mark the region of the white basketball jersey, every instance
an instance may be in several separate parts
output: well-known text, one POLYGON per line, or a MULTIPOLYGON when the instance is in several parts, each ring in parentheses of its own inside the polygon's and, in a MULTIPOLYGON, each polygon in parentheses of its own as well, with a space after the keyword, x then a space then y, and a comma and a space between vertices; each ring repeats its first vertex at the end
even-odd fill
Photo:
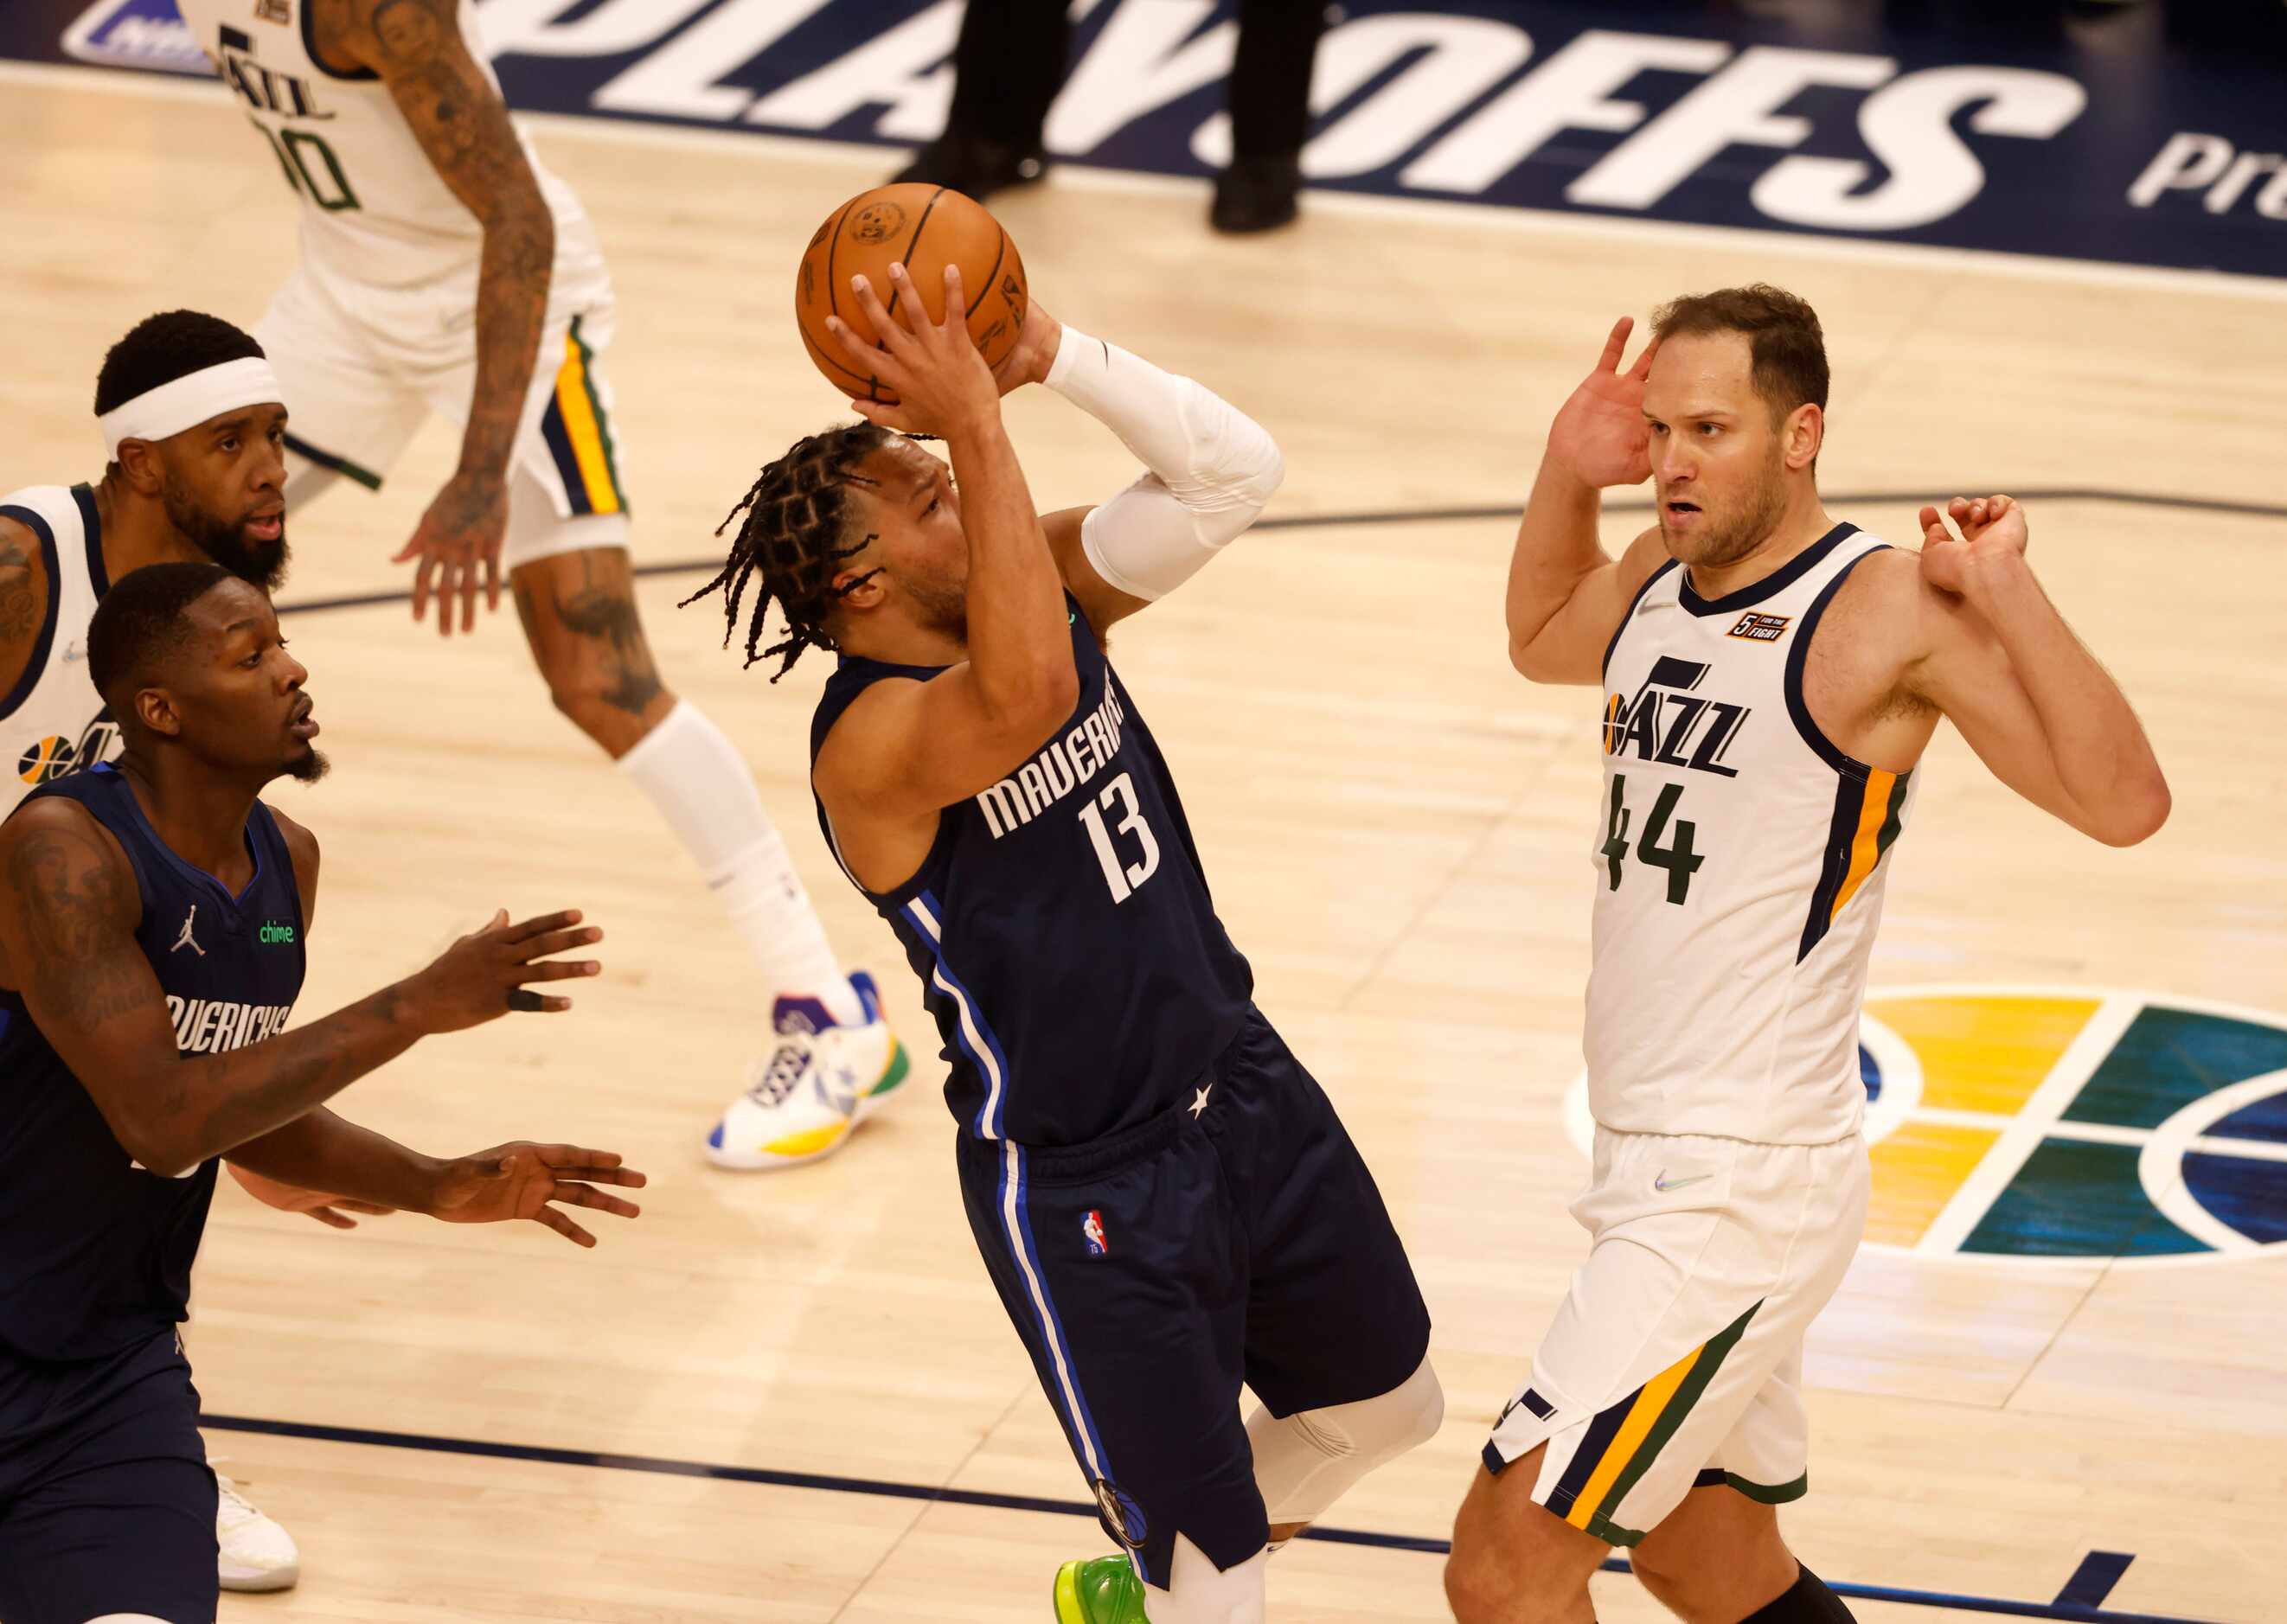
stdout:
POLYGON ((1894 775, 1848 759, 1820 733, 1803 698, 1803 669, 1819 618, 1852 567, 1885 545, 1844 524, 1767 579, 1712 603, 1693 591, 1687 571, 1671 559, 1644 586, 1606 654, 1602 731, 1605 788, 1594 855, 1598 883, 1585 1043, 1590 1106, 1596 1123, 1619 1131, 1720 1136, 1770 1144, 1831 1143, 1857 1130, 1866 1099, 1856 1058, 1860 1012, 1892 847, 1910 811, 1912 775, 1894 775))
MULTIPOLYGON (((177 0, 184 20, 262 136, 300 201, 304 262, 338 291, 364 287, 405 289, 472 272, 481 250, 482 226, 444 183, 380 77, 368 70, 344 75, 318 63, 311 48, 309 0, 177 0)), ((585 217, 573 192, 542 166, 526 141, 525 150, 558 224, 558 242, 584 231, 585 217)), ((499 88, 480 46, 474 0, 461 0, 458 26, 496 95, 499 88)))
POLYGON ((41 631, 20 681, 0 701, 0 760, 12 766, 13 775, 0 792, 0 815, 5 815, 33 786, 117 757, 118 732, 88 674, 86 633, 105 586, 99 522, 91 491, 83 485, 29 487, 0 498, 0 516, 32 530, 42 549, 49 587, 41 631))

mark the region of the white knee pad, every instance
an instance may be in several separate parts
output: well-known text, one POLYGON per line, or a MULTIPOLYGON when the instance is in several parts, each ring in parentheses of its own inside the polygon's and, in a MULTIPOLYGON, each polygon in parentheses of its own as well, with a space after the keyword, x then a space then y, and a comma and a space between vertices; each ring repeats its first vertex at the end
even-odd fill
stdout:
POLYGON ((1179 1533, 1175 1541, 1167 1587, 1146 1586, 1145 1612, 1152 1624, 1262 1624, 1265 1617, 1265 1575, 1269 1557, 1267 1549, 1221 1573, 1196 1545, 1179 1533))
POLYGON ((1365 1474, 1436 1435, 1444 1412, 1442 1388, 1427 1358, 1413 1375, 1397 1388, 1366 1400, 1302 1412, 1278 1420, 1259 1407, 1247 1423, 1256 1480, 1272 1525, 1314 1521, 1365 1474))
POLYGON ((88 1620, 86 1624, 169 1624, 168 1620, 145 1614, 113 1613, 88 1620))

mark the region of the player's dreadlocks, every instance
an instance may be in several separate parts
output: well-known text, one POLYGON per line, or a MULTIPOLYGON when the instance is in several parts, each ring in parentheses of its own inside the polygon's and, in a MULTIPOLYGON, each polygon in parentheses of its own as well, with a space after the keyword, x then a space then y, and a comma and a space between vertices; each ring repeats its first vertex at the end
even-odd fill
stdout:
POLYGON ((725 647, 738 628, 740 607, 750 577, 760 575, 760 588, 748 621, 745 666, 774 656, 784 656, 771 682, 783 676, 807 647, 838 648, 826 624, 840 599, 880 572, 869 571, 836 588, 831 580, 837 566, 876 538, 870 533, 849 541, 844 487, 877 483, 857 471, 857 465, 892 439, 891 431, 863 421, 805 438, 768 467, 715 532, 719 535, 745 513, 722 572, 684 602, 685 606, 722 588, 725 595, 725 647), (758 652, 768 608, 774 598, 787 624, 787 636, 758 652))

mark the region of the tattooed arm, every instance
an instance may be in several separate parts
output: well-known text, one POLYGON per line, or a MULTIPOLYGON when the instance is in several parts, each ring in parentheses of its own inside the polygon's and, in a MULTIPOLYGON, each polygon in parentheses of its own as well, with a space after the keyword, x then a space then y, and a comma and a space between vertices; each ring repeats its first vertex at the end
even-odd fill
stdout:
MULTIPOLYGON (((172 1177, 294 1120, 428 1036, 477 1025, 508 1011, 507 995, 526 983, 597 973, 594 962, 534 961, 600 937, 567 912, 510 927, 504 918, 457 942, 426 969, 311 1025, 221 1055, 181 1057, 160 982, 135 935, 141 906, 132 871, 117 840, 80 804, 45 798, 24 805, 0 827, 0 984, 19 991, 40 1031, 86 1089, 124 1151, 150 1171, 172 1177)), ((568 999, 550 997, 543 1008, 568 1008, 568 999)))
POLYGON ((48 585, 45 560, 37 537, 27 526, 0 516, 0 692, 11 691, 30 661, 43 624, 48 585))
POLYGON ((344 59, 378 74, 439 175, 484 226, 476 311, 477 374, 458 470, 432 503, 399 560, 420 558, 412 603, 415 619, 423 617, 434 576, 441 633, 450 635, 454 595, 462 596, 463 630, 472 629, 480 560, 488 608, 498 607, 500 551, 505 531, 507 470, 544 329, 555 248, 554 219, 503 101, 457 29, 457 0, 318 0, 313 15, 318 48, 328 60, 344 59))

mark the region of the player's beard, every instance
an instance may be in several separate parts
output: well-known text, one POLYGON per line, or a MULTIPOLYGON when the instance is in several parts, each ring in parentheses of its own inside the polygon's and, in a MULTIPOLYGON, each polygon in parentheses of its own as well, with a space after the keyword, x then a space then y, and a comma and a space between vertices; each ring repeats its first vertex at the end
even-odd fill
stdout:
POLYGON ((966 646, 967 627, 965 588, 962 585, 907 578, 901 583, 915 608, 918 620, 924 629, 951 637, 966 646))
POLYGON ((1676 550, 1663 509, 1660 524, 1672 554, 1688 564, 1720 569, 1751 556, 1766 543, 1778 527, 1787 508, 1783 453, 1775 443, 1758 481, 1746 494, 1736 516, 1725 522, 1710 524, 1687 553, 1676 550))
POLYGON ((198 507, 186 488, 170 477, 162 493, 162 505, 170 523, 216 564, 267 593, 273 592, 284 579, 290 556, 284 523, 275 541, 257 541, 245 535, 243 519, 218 520, 198 507))
POLYGON ((324 754, 313 747, 309 747, 299 756, 285 764, 282 775, 305 784, 313 784, 320 780, 329 770, 330 761, 324 754))

